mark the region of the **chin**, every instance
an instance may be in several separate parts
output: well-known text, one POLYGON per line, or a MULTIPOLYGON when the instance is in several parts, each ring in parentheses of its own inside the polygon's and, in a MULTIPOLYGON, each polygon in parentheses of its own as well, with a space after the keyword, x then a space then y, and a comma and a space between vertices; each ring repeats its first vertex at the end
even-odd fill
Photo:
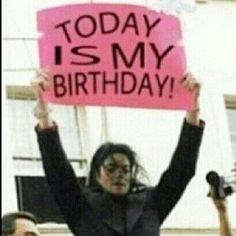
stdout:
POLYGON ((126 189, 116 189, 112 191, 112 194, 117 195, 124 195, 128 193, 128 190, 126 189))

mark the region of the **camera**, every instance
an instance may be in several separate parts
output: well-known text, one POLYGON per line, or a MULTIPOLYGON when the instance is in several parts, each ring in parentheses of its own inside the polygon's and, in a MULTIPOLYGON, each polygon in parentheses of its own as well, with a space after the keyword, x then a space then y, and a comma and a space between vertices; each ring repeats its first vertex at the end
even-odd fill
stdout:
POLYGON ((232 194, 236 192, 236 175, 226 176, 228 177, 220 176, 217 172, 213 171, 211 171, 207 173, 206 177, 206 181, 211 185, 213 189, 213 193, 211 195, 213 194, 212 198, 213 197, 219 199, 223 199, 232 194))

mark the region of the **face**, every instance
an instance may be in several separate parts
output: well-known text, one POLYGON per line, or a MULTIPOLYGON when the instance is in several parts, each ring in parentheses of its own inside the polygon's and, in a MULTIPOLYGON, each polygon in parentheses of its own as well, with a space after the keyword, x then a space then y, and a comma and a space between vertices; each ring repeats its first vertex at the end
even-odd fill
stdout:
POLYGON ((129 190, 130 186, 131 173, 131 169, 129 160, 126 155, 120 153, 116 153, 111 156, 105 159, 103 163, 100 168, 100 171, 97 177, 97 180, 104 190, 115 195, 122 195, 126 194, 129 190))
POLYGON ((36 225, 31 221, 26 219, 17 219, 16 222, 16 229, 14 234, 11 235, 13 236, 40 236, 39 232, 36 225))

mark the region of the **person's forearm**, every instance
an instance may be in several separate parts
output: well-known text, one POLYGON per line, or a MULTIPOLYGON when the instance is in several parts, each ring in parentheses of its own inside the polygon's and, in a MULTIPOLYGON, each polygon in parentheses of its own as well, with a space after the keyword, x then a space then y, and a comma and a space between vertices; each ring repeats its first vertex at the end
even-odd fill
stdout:
POLYGON ((39 120, 39 128, 41 129, 45 129, 50 128, 54 126, 53 122, 49 115, 48 115, 40 119, 39 120))
POLYGON ((222 212, 221 210, 219 213, 220 229, 220 236, 234 236, 234 233, 231 227, 230 222, 229 220, 227 211, 222 212))
POLYGON ((45 129, 50 128, 54 126, 53 122, 50 116, 50 111, 48 107, 48 104, 42 101, 38 100, 36 107, 37 112, 36 112, 35 116, 38 118, 39 126, 40 129, 45 129))
POLYGON ((191 110, 187 111, 186 116, 186 120, 189 124, 197 126, 200 126, 200 120, 199 116, 200 112, 200 100, 199 102, 200 96, 200 84, 196 84, 195 86, 197 87, 196 91, 193 93, 195 93, 194 98, 193 106, 191 110))
POLYGON ((186 116, 186 120, 189 124, 197 126, 201 125, 200 124, 199 109, 198 109, 191 111, 187 111, 186 116))

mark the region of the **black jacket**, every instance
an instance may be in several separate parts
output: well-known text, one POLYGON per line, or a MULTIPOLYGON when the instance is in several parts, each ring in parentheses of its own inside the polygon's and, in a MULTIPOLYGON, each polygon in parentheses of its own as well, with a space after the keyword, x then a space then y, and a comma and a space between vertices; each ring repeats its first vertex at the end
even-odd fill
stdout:
POLYGON ((43 164, 47 179, 55 199, 71 231, 77 236, 159 236, 160 226, 179 200, 191 178, 195 175, 196 162, 201 141, 203 131, 202 127, 193 126, 184 121, 179 141, 170 164, 166 171, 162 175, 158 185, 154 187, 146 188, 142 191, 128 194, 125 199, 117 199, 109 194, 104 192, 94 192, 86 187, 79 186, 76 181, 76 177, 69 162, 66 157, 60 141, 58 132, 56 127, 54 128, 43 130, 36 129, 38 136, 39 145, 43 160, 43 164))

